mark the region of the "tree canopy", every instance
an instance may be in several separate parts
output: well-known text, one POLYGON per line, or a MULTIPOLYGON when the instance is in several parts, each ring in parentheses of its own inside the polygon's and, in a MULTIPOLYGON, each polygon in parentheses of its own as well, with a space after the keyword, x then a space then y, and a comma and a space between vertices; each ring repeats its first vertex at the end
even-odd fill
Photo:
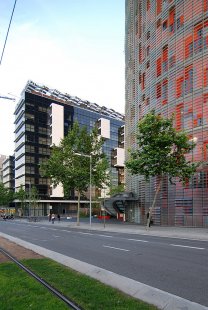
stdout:
POLYGON ((125 187, 124 184, 120 184, 116 186, 110 185, 109 192, 108 191, 107 195, 113 196, 113 195, 121 193, 125 191, 125 187))
MULTIPOLYGON (((137 141, 138 147, 136 150, 130 150, 130 158, 126 162, 126 166, 131 174, 136 174, 143 175, 147 181, 152 177, 157 176, 162 180, 162 176, 168 175, 171 183, 174 184, 173 179, 176 178, 185 184, 190 177, 194 174, 199 163, 194 163, 186 159, 186 154, 190 152, 195 146, 195 142, 191 141, 187 134, 182 131, 177 131, 173 126, 173 118, 165 118, 160 115, 155 113, 155 111, 151 111, 139 122, 138 127, 137 141)), ((156 193, 157 194, 159 190, 161 182, 160 180, 156 193)), ((153 202, 155 204, 155 198, 153 202)))
POLYGON ((21 185, 19 189, 15 194, 15 198, 19 200, 21 204, 21 213, 23 214, 25 211, 26 205, 25 207, 25 202, 27 198, 27 193, 23 187, 23 185, 21 185))
POLYGON ((13 192, 7 188, 5 187, 3 183, 0 183, 0 205, 3 206, 8 206, 13 200, 13 192))
POLYGON ((196 170, 198 163, 194 163, 187 160, 185 155, 191 151, 195 147, 195 143, 191 141, 187 134, 181 131, 177 132, 173 125, 173 119, 165 118, 151 110, 140 122, 139 121, 137 138, 138 150, 130 150, 130 159, 126 162, 126 166, 132 174, 139 174, 145 176, 147 181, 152 176, 158 176, 169 175, 171 183, 174 177, 178 177, 180 181, 184 183, 191 177, 196 170))
POLYGON ((75 122, 72 129, 68 133, 68 135, 63 138, 58 146, 53 145, 51 155, 47 162, 42 165, 43 174, 48 177, 50 177, 54 185, 62 184, 64 191, 64 195, 67 199, 70 195, 70 191, 74 189, 78 192, 78 211, 79 209, 79 205, 80 195, 87 190, 90 184, 90 171, 91 173, 91 185, 101 189, 108 181, 108 175, 107 170, 109 166, 106 156, 102 151, 103 139, 99 137, 97 129, 95 127, 89 134, 86 127, 80 127, 78 123, 75 122))

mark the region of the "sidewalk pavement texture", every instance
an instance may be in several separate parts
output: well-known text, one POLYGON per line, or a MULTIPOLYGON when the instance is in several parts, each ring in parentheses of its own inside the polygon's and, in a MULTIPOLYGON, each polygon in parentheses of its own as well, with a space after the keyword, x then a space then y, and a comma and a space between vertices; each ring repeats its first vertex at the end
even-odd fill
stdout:
MULTIPOLYGON (((151 226, 147 231, 146 227, 138 224, 133 224, 124 222, 112 223, 105 221, 105 228, 103 220, 99 222, 91 222, 91 227, 89 222, 83 222, 81 221, 79 227, 75 221, 68 220, 64 220, 59 221, 55 220, 55 224, 53 224, 47 220, 43 220, 34 223, 39 224, 44 223, 44 225, 57 225, 65 227, 81 229, 92 230, 96 230, 110 232, 114 232, 134 234, 153 236, 164 237, 176 238, 185 239, 195 240, 208 241, 208 228, 183 227, 163 226, 151 226)), ((27 221, 23 219, 22 221, 27 221)))
MULTIPOLYGON (((104 269, 89 264, 69 257, 22 240, 0 232, 0 235, 24 247, 34 251, 44 256, 52 259, 81 273, 85 274, 117 289, 133 297, 154 305, 163 310, 208 310, 208 307, 190 301, 180 297, 131 279, 114 273, 104 269)), ((80 223, 79 227, 75 222, 65 221, 56 222, 53 224, 47 221, 34 222, 35 225, 40 224, 58 226, 64 227, 103 231, 146 235, 166 237, 208 241, 208 229, 176 227, 158 227, 152 226, 148 232, 146 228, 138 225, 125 224, 108 224, 104 227, 103 223, 92 223, 92 227, 87 223, 80 223)))

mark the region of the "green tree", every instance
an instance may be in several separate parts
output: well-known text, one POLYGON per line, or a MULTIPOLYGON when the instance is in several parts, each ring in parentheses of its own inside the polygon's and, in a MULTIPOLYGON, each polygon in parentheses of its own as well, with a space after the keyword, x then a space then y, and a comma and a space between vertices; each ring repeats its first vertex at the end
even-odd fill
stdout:
POLYGON ((149 227, 149 223, 156 200, 160 189, 163 176, 169 176, 169 182, 174 185, 173 178, 177 178, 181 182, 186 183, 195 172, 197 167, 199 166, 199 163, 193 163, 187 160, 185 155, 191 151, 195 147, 195 143, 190 141, 188 136, 184 131, 177 132, 173 125, 173 118, 165 118, 155 113, 155 111, 151 111, 139 122, 137 138, 138 149, 134 150, 130 150, 130 158, 126 162, 126 166, 130 173, 143 175, 147 182, 152 177, 158 177, 159 182, 158 182, 154 198, 149 213, 149 218, 147 222, 147 227, 149 227))
POLYGON ((13 192, 7 188, 5 187, 3 183, 0 183, 0 205, 4 206, 8 206, 10 202, 11 203, 12 202, 14 197, 13 196, 13 192))
POLYGON ((124 184, 121 184, 116 186, 110 185, 109 192, 107 194, 111 196, 116 195, 114 194, 118 194, 124 192, 125 189, 124 184))
POLYGON ((41 166, 44 175, 51 178, 52 183, 56 186, 62 184, 64 191, 64 195, 66 198, 70 196, 70 191, 74 189, 78 192, 77 226, 79 225, 80 205, 80 196, 89 188, 90 182, 90 169, 91 171, 91 185, 101 189, 108 181, 108 175, 107 171, 108 167, 108 162, 105 154, 102 153, 102 146, 104 142, 103 138, 99 138, 98 132, 96 128, 93 129, 91 133, 88 133, 86 127, 80 127, 77 121, 69 132, 68 135, 63 138, 58 146, 52 146, 51 155, 48 161, 41 166), (76 155, 75 153, 85 155, 85 156, 76 155))
POLYGON ((21 185, 19 189, 15 194, 15 198, 19 200, 21 205, 21 214, 23 214, 24 215, 26 207, 26 204, 25 204, 27 197, 27 193, 24 189, 23 185, 21 185))

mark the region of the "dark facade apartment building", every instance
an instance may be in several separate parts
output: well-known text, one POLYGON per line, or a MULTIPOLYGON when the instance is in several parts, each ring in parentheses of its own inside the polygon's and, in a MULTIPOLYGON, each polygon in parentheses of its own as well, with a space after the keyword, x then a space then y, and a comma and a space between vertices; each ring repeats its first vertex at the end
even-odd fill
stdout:
MULTIPOLYGON (((126 0, 126 26, 125 47, 126 69, 125 73, 126 85, 126 106, 125 111, 126 125, 125 129, 126 149, 133 146, 136 150, 136 133, 138 121, 152 109, 166 117, 175 116, 175 129, 180 130, 185 130, 189 136, 197 142, 196 148, 186 157, 192 161, 201 161, 202 164, 192 179, 183 187, 180 182, 174 186, 170 185, 167 178, 163 178, 163 183, 154 213, 154 222, 159 225, 177 225, 208 227, 208 221, 208 122, 208 0, 126 0)), ((127 190, 136 192, 139 196, 139 204, 132 207, 134 218, 139 223, 145 222, 147 210, 151 205, 155 191, 157 180, 153 177, 148 185, 141 176, 134 176, 126 175, 126 182, 127 190)))
POLYGON ((14 156, 6 156, 2 164, 2 179, 4 186, 12 191, 14 190, 14 156))
MULTIPOLYGON (((17 192, 22 184, 29 193, 33 185, 37 188, 39 195, 38 209, 39 214, 44 215, 48 214, 49 209, 53 208, 53 211, 68 214, 71 208, 76 209, 76 198, 73 193, 71 198, 67 201, 64 198, 62 187, 58 186, 55 188, 51 186, 50 179, 42 177, 40 171, 40 164, 48 159, 50 155, 50 146, 54 144, 58 145, 60 141, 68 132, 76 120, 82 126, 86 126, 90 132, 95 125, 98 126, 100 135, 105 138, 103 149, 111 163, 111 169, 112 181, 115 186, 124 182, 124 137, 122 132, 124 125, 124 116, 118 113, 113 110, 70 95, 66 93, 62 93, 54 89, 39 85, 29 81, 22 92, 20 100, 15 109, 15 189, 17 192), (119 158, 115 153, 119 153, 119 158)), ((89 203, 89 200, 82 202, 89 203)))
POLYGON ((1 155, 0 153, 0 181, 2 184, 3 180, 3 163, 6 158, 6 155, 1 155))

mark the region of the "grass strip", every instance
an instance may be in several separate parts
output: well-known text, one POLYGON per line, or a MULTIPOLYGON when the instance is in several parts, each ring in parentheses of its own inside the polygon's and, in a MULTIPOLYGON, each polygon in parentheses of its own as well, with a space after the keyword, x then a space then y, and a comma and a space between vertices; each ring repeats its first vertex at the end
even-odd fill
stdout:
POLYGON ((24 260, 23 263, 28 267, 70 299, 71 299, 79 305, 86 310, 133 310, 156 310, 156 307, 143 302, 133 298, 115 289, 85 275, 79 273, 69 268, 55 262, 49 259, 41 259, 39 260, 35 259, 31 260, 24 260))
POLYGON ((0 264, 0 310, 19 310, 28 309, 35 310, 39 309, 50 310, 60 310, 69 309, 67 305, 52 294, 44 287, 19 267, 13 263, 9 262, 0 264))

